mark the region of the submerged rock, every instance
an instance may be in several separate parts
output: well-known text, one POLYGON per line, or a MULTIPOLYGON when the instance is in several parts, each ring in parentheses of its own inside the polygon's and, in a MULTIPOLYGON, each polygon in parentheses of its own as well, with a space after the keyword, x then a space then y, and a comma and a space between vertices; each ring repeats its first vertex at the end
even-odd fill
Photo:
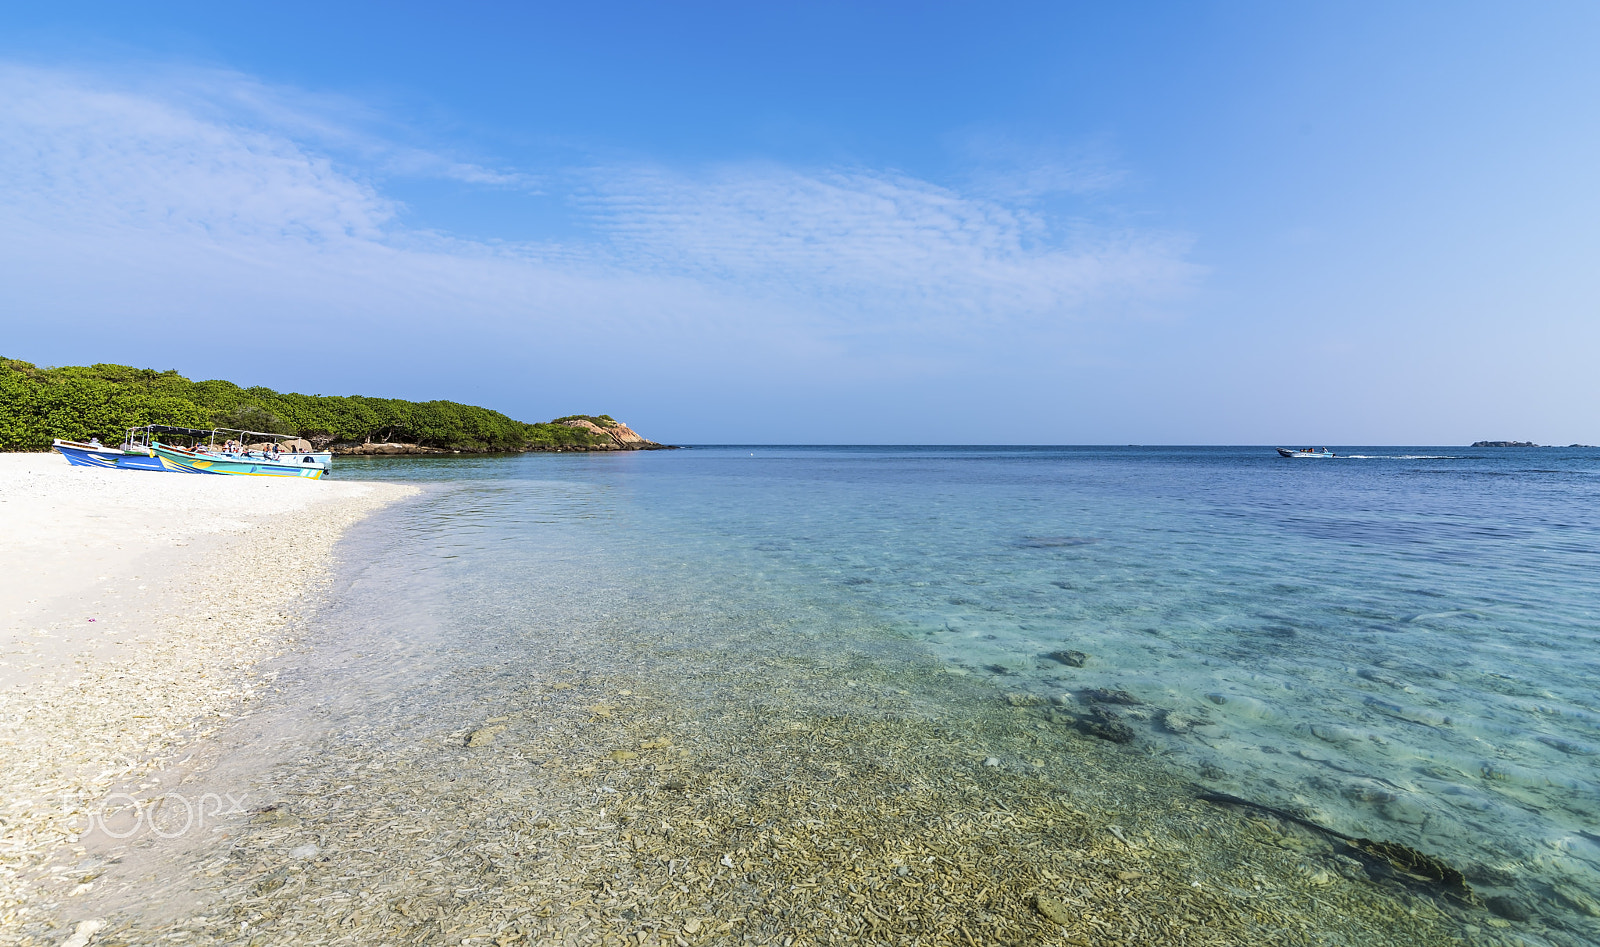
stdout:
POLYGON ((1209 725, 1210 721, 1206 718, 1187 714, 1179 711, 1167 710, 1159 714, 1159 720, 1163 728, 1171 733, 1181 735, 1190 733, 1197 727, 1209 725))
POLYGON ((1126 691, 1118 689, 1094 688, 1079 693, 1082 699, 1091 703, 1096 703, 1133 706, 1144 703, 1126 691))
POLYGON ((475 729, 467 735, 464 741, 465 746, 471 748, 481 747, 492 743, 496 734, 508 728, 503 724, 475 729))
POLYGON ((1121 719, 1120 715, 1104 706, 1093 706, 1090 718, 1079 721, 1079 729, 1088 734, 1114 743, 1123 744, 1131 743, 1135 738, 1135 732, 1121 719))
POLYGON ((1085 666, 1089 656, 1084 652, 1073 650, 1058 650, 1047 653, 1044 657, 1068 666, 1081 668, 1085 666))
POLYGON ((1046 699, 1037 695, 1025 692, 1012 692, 1005 694, 1004 698, 1010 706, 1022 708, 1039 706, 1047 703, 1046 699))
POLYGON ((1532 915, 1532 909, 1527 903, 1517 898, 1507 895, 1501 895, 1486 899, 1485 905, 1489 911, 1508 920, 1520 922, 1529 920, 1532 915))
POLYGON ((1493 887, 1510 887, 1516 884, 1518 879, 1515 873, 1499 867, 1480 863, 1469 866, 1465 871, 1466 875, 1474 882, 1493 887))
POLYGON ((1327 743, 1340 744, 1361 741, 1365 735, 1360 731, 1346 727, 1328 724, 1313 724, 1308 728, 1313 736, 1327 743))
POLYGON ((1055 924, 1066 926, 1072 923, 1075 917, 1065 903, 1054 897, 1041 893, 1035 896, 1035 908, 1043 916, 1055 924))

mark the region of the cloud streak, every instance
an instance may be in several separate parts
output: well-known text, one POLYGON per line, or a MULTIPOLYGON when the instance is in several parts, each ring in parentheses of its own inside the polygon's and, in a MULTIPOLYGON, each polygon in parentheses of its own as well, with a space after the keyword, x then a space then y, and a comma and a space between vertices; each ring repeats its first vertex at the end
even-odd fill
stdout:
POLYGON ((919 319, 987 325, 1016 319, 1071 318, 1095 300, 1119 296, 1157 299, 1180 291, 1199 271, 1183 260, 1188 241, 1178 235, 1072 227, 1065 240, 1052 231, 1051 222, 1025 209, 961 193, 904 175, 855 169, 811 173, 775 166, 723 168, 695 176, 653 169, 617 169, 598 175, 586 202, 597 230, 606 234, 620 257, 658 272, 691 274, 761 295, 813 301, 827 314, 873 315, 895 328, 919 319))

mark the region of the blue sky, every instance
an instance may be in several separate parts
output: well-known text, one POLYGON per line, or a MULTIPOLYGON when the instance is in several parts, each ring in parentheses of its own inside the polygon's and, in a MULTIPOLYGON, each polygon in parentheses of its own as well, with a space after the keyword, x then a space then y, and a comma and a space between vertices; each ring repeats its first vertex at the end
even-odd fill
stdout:
POLYGON ((1485 437, 1600 443, 1600 57, 1600 5, 1444 3, 760 4, 62 4, 0 7, 0 354, 52 365, 114 360, 283 389, 478 402, 528 420, 602 410, 673 442, 1064 443, 1459 443, 1485 437))

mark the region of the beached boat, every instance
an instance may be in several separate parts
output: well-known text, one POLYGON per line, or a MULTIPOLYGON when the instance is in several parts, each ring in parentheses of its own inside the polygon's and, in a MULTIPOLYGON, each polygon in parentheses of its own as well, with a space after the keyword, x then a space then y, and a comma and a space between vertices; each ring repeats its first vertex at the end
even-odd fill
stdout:
POLYGON ((120 447, 107 447, 92 439, 89 443, 55 439, 52 446, 72 465, 192 473, 223 473, 318 478, 331 467, 331 453, 291 449, 305 442, 287 435, 231 429, 194 429, 160 425, 147 425, 130 430, 120 447), (164 458, 157 448, 167 451, 164 458), (187 443, 172 443, 174 438, 187 443), (298 442, 285 446, 284 441, 298 442))
POLYGON ((1287 458, 1332 458, 1336 456, 1332 451, 1324 447, 1295 449, 1280 448, 1276 448, 1278 455, 1287 458))
POLYGON ((218 429, 210 431, 204 444, 196 439, 192 448, 201 453, 236 461, 268 459, 278 462, 299 464, 314 463, 326 471, 332 468, 332 452, 297 450, 292 446, 306 442, 296 436, 236 429, 218 429))
POLYGON ((290 477, 320 479, 327 469, 310 454, 288 454, 263 451, 248 451, 237 453, 215 453, 158 443, 151 444, 151 452, 167 469, 210 474, 290 477))
POLYGON ((165 470, 160 461, 143 450, 135 451, 122 447, 107 447, 96 442, 87 443, 53 439, 52 449, 62 454, 71 465, 80 466, 157 471, 165 470))
MULTIPOLYGON (((156 433, 177 436, 195 445, 214 435, 212 431, 157 425, 148 425, 130 429, 121 444, 116 447, 103 446, 96 438, 87 443, 53 438, 52 448, 63 455, 72 465, 160 472, 169 470, 149 450, 156 433)), ((191 473, 198 471, 181 471, 191 473)))

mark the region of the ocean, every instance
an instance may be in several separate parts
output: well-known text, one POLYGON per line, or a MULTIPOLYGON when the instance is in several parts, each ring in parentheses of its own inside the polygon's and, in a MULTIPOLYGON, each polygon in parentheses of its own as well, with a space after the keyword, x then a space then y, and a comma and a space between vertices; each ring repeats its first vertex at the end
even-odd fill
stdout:
MULTIPOLYGON (((258 791, 304 801, 282 841, 262 835, 260 859, 317 823, 356 818, 327 797, 331 786, 397 787, 367 821, 395 820, 408 804, 449 821, 416 787, 471 779, 472 746, 515 746, 527 769, 504 768, 461 797, 477 828, 427 821, 439 859, 487 826, 537 834, 590 804, 600 813, 574 833, 616 831, 639 853, 651 792, 716 771, 752 783, 804 756, 846 796, 876 778, 911 800, 1012 775, 1019 794, 1070 800, 1083 826, 1110 825, 1104 843, 1077 842, 1080 861, 1172 858, 1193 891, 1213 882, 1244 900, 1293 884, 1365 886, 1436 926, 1429 935, 1478 943, 1600 943, 1600 450, 1346 447, 1336 459, 1286 460, 1257 447, 706 447, 656 452, 339 460, 334 476, 419 482, 425 495, 360 526, 345 540, 342 570, 302 653, 282 662, 279 707, 267 709, 236 772, 271 772, 258 791), (1474 893, 1465 900, 1405 874, 1334 854, 1341 844, 1253 809, 1195 802, 1205 792, 1246 799, 1352 837, 1394 842, 1460 869, 1474 893), (588 801, 552 816, 561 772, 579 777, 588 801), (1199 867, 1209 838, 1227 849, 1274 853, 1199 867), (803 751, 783 733, 822 733, 803 751), (1147 841, 1123 839, 1141 819, 1147 841)), ((1376 943, 1309 896, 1284 897, 1271 923, 1263 900, 1210 942, 1376 943)), ((667 824, 658 889, 645 882, 656 862, 634 859, 630 883, 640 892, 617 929, 640 924, 684 871, 667 824)), ((726 806, 757 805, 812 778, 797 767, 726 806)), ((716 919, 717 899, 683 884, 683 896, 716 919)), ((765 929, 777 941, 800 922, 777 913, 765 929)), ((1060 868, 1017 868, 1047 889, 1060 868)), ((1047 914, 1041 895, 1018 888, 1014 901, 1047 914)), ((745 903, 763 892, 747 859, 745 903)), ((739 858, 780 843, 744 840, 739 858)), ((504 842, 519 853, 555 843, 504 842)))

